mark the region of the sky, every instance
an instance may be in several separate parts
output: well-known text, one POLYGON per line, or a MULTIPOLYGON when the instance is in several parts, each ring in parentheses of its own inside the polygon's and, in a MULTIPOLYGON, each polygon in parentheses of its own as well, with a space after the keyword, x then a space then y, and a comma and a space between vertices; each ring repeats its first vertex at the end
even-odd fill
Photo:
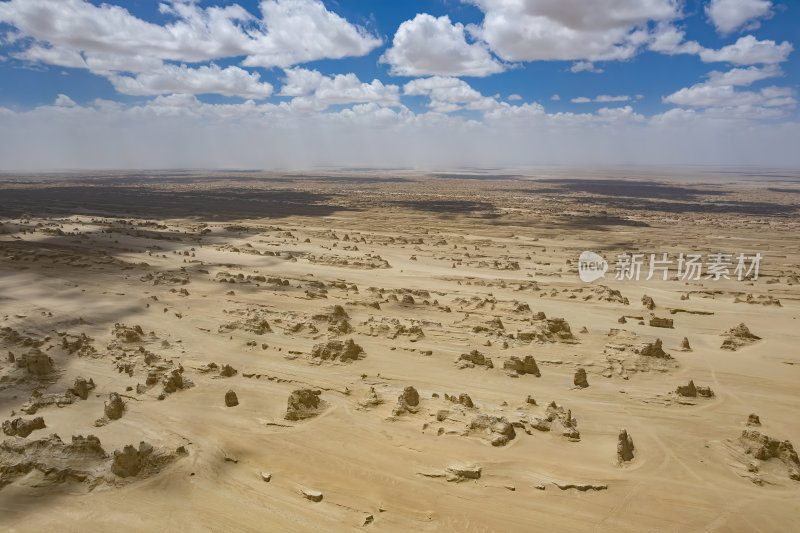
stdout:
POLYGON ((323 166, 399 168, 515 168, 531 166, 694 165, 800 167, 800 116, 796 105, 800 69, 800 0, 293 0, 185 1, 0 0, 0 170, 151 168, 311 169, 323 166))

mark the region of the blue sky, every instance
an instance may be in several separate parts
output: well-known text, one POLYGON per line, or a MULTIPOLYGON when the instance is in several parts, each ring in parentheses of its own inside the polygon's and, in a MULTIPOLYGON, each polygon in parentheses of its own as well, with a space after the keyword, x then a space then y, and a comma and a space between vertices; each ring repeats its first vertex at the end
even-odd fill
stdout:
POLYGON ((529 165, 559 163, 798 164, 798 108, 800 2, 768 0, 306 0, 176 1, 0 0, 0 162, 9 168, 119 165, 250 166, 365 163, 388 155, 387 164, 430 165, 529 165), (147 144, 167 132, 196 140, 171 154, 147 144), (126 153, 125 159, 92 155, 92 147, 102 146, 105 153, 126 153), (357 144, 370 143, 375 151, 367 158, 357 144), (43 156, 42 137, 57 149, 43 156), (70 134, 80 130, 86 137, 83 146, 70 134), (270 138, 272 151, 252 138, 270 138), (339 136, 348 138, 347 146, 334 147, 339 136))

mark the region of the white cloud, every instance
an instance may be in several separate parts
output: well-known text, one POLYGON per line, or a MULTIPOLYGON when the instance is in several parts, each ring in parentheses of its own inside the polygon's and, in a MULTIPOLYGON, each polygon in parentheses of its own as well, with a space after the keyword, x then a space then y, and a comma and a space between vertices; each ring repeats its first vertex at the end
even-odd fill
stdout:
POLYGON ((517 101, 522 100, 522 96, 518 94, 511 94, 506 98, 510 101, 517 101))
POLYGON ((294 109, 309 111, 322 111, 332 105, 337 105, 355 103, 370 103, 382 106, 400 106, 399 87, 391 84, 385 85, 379 80, 375 79, 370 83, 362 83, 354 73, 338 74, 331 77, 327 77, 316 71, 311 71, 297 67, 285 70, 286 76, 286 83, 279 94, 296 97, 291 100, 291 104, 294 109))
POLYGON ((735 68, 726 72, 713 71, 708 74, 708 80, 677 91, 663 98, 664 102, 686 107, 705 108, 705 114, 741 118, 779 118, 786 114, 785 110, 795 107, 797 103, 792 88, 772 86, 756 91, 747 91, 737 90, 736 86, 748 86, 757 81, 782 75, 781 69, 772 65, 761 68, 754 67, 744 68, 735 68))
POLYGON ((54 105, 60 107, 72 107, 77 105, 70 97, 64 94, 58 94, 55 100, 54 105))
POLYGON ((429 107, 435 111, 445 113, 464 108, 471 109, 490 109, 500 104, 493 98, 486 97, 474 89, 466 82, 458 78, 436 76, 428 78, 415 79, 405 84, 404 89, 404 95, 424 95, 430 98, 429 107))
POLYGON ((705 84, 716 86, 726 85, 737 86, 746 86, 758 81, 769 78, 776 77, 783 75, 781 68, 776 65, 768 65, 760 68, 753 66, 746 68, 734 68, 726 72, 712 71, 707 75, 709 79, 705 84))
POLYGON ((772 16, 772 2, 768 0, 711 0, 704 10, 719 33, 727 34, 743 27, 747 29, 754 29, 758 27, 758 20, 772 16))
POLYGON ((505 67, 491 56, 485 44, 478 42, 468 43, 462 23, 452 24, 448 16, 436 18, 428 14, 417 14, 414 19, 403 22, 396 31, 392 45, 379 60, 390 65, 390 74, 401 76, 423 76, 432 75, 455 76, 486 76, 504 71, 505 67))
POLYGON ((560 100, 560 96, 557 94, 553 94, 550 99, 553 101, 558 101, 560 100))
POLYGON ((571 72, 576 73, 584 71, 594 73, 602 73, 605 71, 603 69, 595 67, 594 63, 587 61, 580 61, 573 63, 570 69, 571 72))
POLYGON ((630 101, 632 97, 625 95, 620 95, 616 96, 608 95, 599 95, 595 98, 583 97, 579 97, 571 99, 571 102, 576 103, 588 103, 593 102, 602 103, 621 102, 630 101))
POLYGON ((561 0, 467 0, 478 6, 486 14, 480 26, 469 26, 471 33, 488 43, 491 50, 505 61, 563 60, 618 60, 631 58, 648 38, 646 26, 650 22, 670 21, 679 17, 681 3, 676 0, 561 0))
MULTIPOLYGON (((161 13, 176 20, 164 25, 154 24, 135 17, 121 6, 107 4, 95 5, 83 0, 11 0, 0 3, 0 21, 14 26, 21 35, 58 47, 84 53, 87 58, 97 54, 115 55, 121 57, 140 56, 162 60, 197 62, 229 57, 246 56, 244 66, 283 67, 320 59, 364 55, 381 44, 381 40, 327 9, 320 0, 262 0, 259 5, 261 17, 257 18, 237 4, 221 7, 200 8, 196 3, 174 0, 159 6, 161 13)), ((37 57, 47 59, 40 50, 37 57)))
POLYGON ((763 64, 772 64, 786 61, 789 55, 793 50, 793 45, 787 41, 778 44, 771 40, 758 41, 753 35, 747 35, 739 38, 735 43, 717 50, 704 49, 698 54, 703 62, 727 62, 740 65, 763 64))
POLYGON ((168 64, 161 67, 158 71, 141 73, 134 77, 114 74, 109 75, 109 79, 119 93, 133 95, 152 95, 176 93, 195 94, 217 94, 247 98, 261 99, 271 96, 273 89, 272 84, 261 82, 259 73, 251 73, 233 65, 223 69, 214 64, 193 68, 168 64))

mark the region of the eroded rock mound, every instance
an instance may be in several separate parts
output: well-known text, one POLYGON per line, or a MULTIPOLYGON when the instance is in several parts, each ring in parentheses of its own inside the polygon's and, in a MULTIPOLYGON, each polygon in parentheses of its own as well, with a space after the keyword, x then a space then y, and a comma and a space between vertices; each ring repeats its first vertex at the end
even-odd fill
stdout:
POLYGON ((233 407, 239 404, 238 398, 234 390, 228 390, 225 395, 225 405, 228 407, 233 407))
POLYGON ((76 377, 73 386, 68 390, 73 394, 83 400, 86 400, 90 391, 96 388, 96 386, 92 379, 86 380, 85 378, 78 376, 80 377, 76 377))
POLYGON ((292 392, 289 397, 287 403, 287 411, 285 417, 286 420, 296 421, 314 417, 324 410, 326 403, 320 398, 321 390, 303 389, 299 389, 292 392))
POLYGON ((460 368, 473 368, 476 366, 483 366, 488 369, 494 368, 491 358, 486 356, 477 350, 473 350, 468 353, 462 353, 456 361, 456 365, 460 368))
POLYGON ((149 443, 141 441, 138 448, 131 445, 127 445, 121 450, 114 450, 110 471, 118 477, 125 478, 139 476, 145 476, 153 474, 157 472, 174 460, 179 453, 173 453, 160 449, 156 449, 149 443))
POLYGON ((476 480, 481 477, 482 469, 480 466, 472 464, 473 465, 467 465, 455 464, 447 467, 445 470, 445 477, 448 482, 462 482, 470 480, 476 480))
POLYGON ((740 324, 724 333, 725 338, 722 343, 721 348, 725 350, 734 351, 741 347, 751 344, 756 341, 762 338, 753 334, 752 334, 749 329, 744 323, 740 323, 740 324))
MULTIPOLYGON (((756 430, 743 430, 742 434, 737 441, 745 454, 751 456, 757 460, 766 462, 776 458, 785 465, 789 478, 800 482, 800 460, 790 441, 781 441, 765 435, 756 430)), ((758 471, 758 465, 756 464, 753 469, 758 471)))
POLYGON ((18 418, 11 420, 7 420, 2 423, 2 429, 5 434, 9 436, 15 436, 25 438, 29 436, 34 430, 46 428, 43 417, 37 417, 32 419, 26 420, 22 418, 18 418))
POLYGON ((53 360, 48 356, 37 348, 32 348, 25 353, 17 357, 15 361, 17 368, 21 368, 26 370, 28 374, 37 377, 45 376, 53 372, 53 360))
POLYGON ((414 413, 418 412, 420 399, 418 391, 412 386, 407 386, 398 397, 398 401, 393 411, 393 415, 396 416, 406 413, 414 413))
POLYGON ((107 468, 107 455, 101 446, 98 438, 92 435, 84 436, 73 436, 70 444, 66 444, 54 433, 48 437, 36 440, 19 439, 0 442, 0 488, 12 482, 17 478, 24 476, 35 470, 44 478, 40 484, 60 483, 71 480, 87 483, 92 486, 98 484, 107 468))
POLYGON ((558 424, 561 435, 573 440, 580 440, 580 433, 577 428, 577 420, 572 417, 571 410, 567 410, 562 406, 553 401, 547 407, 544 418, 534 417, 530 420, 532 428, 541 431, 551 431, 554 424, 558 424))
POLYGON ((571 330, 570 326, 564 318, 554 318, 550 319, 546 318, 544 313, 538 312, 532 320, 533 328, 531 331, 522 331, 517 334, 517 338, 523 342, 530 342, 534 341, 543 342, 560 342, 573 343, 577 342, 571 330))
POLYGON ((498 417, 484 414, 480 414, 473 419, 467 427, 468 433, 476 433, 485 438, 494 446, 503 446, 516 437, 516 433, 512 424, 504 417, 498 417))
POLYGON ((365 409, 379 406, 384 402, 373 386, 370 389, 363 399, 359 403, 360 406, 365 409))
POLYGON ((531 374, 537 377, 541 376, 538 366, 533 356, 528 355, 521 359, 516 356, 512 356, 503 363, 503 368, 512 372, 515 372, 520 375, 531 374))
POLYGON ((326 343, 321 343, 314 346, 311 353, 311 357, 325 360, 338 360, 344 362, 358 360, 364 353, 363 348, 351 339, 345 341, 331 340, 326 343))
POLYGON ((687 385, 677 387, 675 393, 680 396, 693 398, 698 396, 701 397, 710 398, 714 396, 714 392, 710 387, 704 386, 696 386, 691 379, 687 385))
POLYGON ((589 385, 587 378, 587 374, 584 368, 580 368, 576 370, 573 381, 575 386, 581 388, 587 388, 589 385))
POLYGON ((663 350, 663 344, 661 339, 657 339, 651 343, 645 343, 637 348, 637 353, 644 356, 648 357, 652 357, 668 359, 672 357, 663 350))
POLYGON ((632 438, 625 429, 622 429, 618 435, 617 452, 617 458, 619 463, 629 462, 634 458, 634 446, 632 438))

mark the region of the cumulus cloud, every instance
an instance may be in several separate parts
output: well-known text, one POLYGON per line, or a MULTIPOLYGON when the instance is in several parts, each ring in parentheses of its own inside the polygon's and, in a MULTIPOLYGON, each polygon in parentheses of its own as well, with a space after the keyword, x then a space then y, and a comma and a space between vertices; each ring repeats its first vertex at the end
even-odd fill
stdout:
POLYGON ((71 107, 77 105, 70 97, 64 94, 58 94, 55 100, 54 105, 60 107, 71 107))
POLYGON ((85 0, 10 0, 0 4, 0 21, 14 26, 21 35, 58 47, 82 52, 88 56, 97 53, 124 56, 138 55, 165 60, 196 62, 228 57, 247 56, 244 62, 247 66, 282 67, 319 59, 364 55, 381 44, 381 40, 329 10, 318 0, 262 0, 259 5, 262 17, 258 18, 237 4, 202 8, 195 3, 175 0, 159 5, 161 13, 176 20, 164 25, 156 24, 137 18, 120 6, 108 4, 95 5, 85 0))
POLYGON ((794 46, 786 40, 779 44, 771 40, 760 41, 750 34, 739 38, 735 43, 725 46, 718 50, 704 49, 698 53, 702 62, 727 62, 740 65, 765 64, 772 64, 786 61, 794 46))
POLYGON ((632 97, 625 95, 620 95, 616 96, 608 95, 599 95, 593 98, 585 97, 578 97, 571 99, 571 102, 576 103, 588 103, 593 102, 602 103, 621 102, 630 101, 632 97))
POLYGON ((720 33, 727 34, 743 27, 754 29, 759 26, 759 20, 773 16, 771 0, 711 0, 704 10, 709 19, 720 33))
POLYGON ((135 77, 113 74, 109 75, 109 79, 118 92, 131 95, 154 95, 175 93, 196 94, 217 94, 247 98, 261 99, 269 97, 273 91, 272 84, 261 82, 259 73, 251 73, 233 65, 223 69, 214 64, 197 68, 167 64, 156 71, 137 74, 135 77))
POLYGON ((797 103, 792 89, 788 87, 769 86, 757 91, 736 89, 741 86, 748 86, 758 81, 782 75, 781 69, 775 66, 736 68, 726 72, 712 71, 707 76, 707 81, 679 90, 663 98, 663 102, 691 108, 705 108, 705 113, 719 116, 726 115, 739 118, 779 118, 786 115, 786 110, 795 107, 797 103))
POLYGON ((681 16, 680 2, 676 0, 594 0, 590 2, 582 0, 469 0, 484 12, 482 24, 468 27, 472 34, 488 43, 490 49, 505 61, 563 60, 588 61, 630 59, 648 39, 647 24, 673 20, 681 16))
POLYGON ((401 76, 424 76, 431 75, 454 76, 486 76, 504 71, 505 67, 491 56, 486 45, 480 42, 468 43, 464 27, 461 23, 452 24, 448 16, 434 17, 425 13, 417 14, 414 19, 403 22, 396 32, 391 46, 381 58, 381 62, 390 64, 390 74, 401 76))
POLYGON ((604 69, 595 67, 594 63, 587 61, 577 61, 570 67, 570 71, 574 73, 583 72, 583 71, 595 73, 604 73, 604 69))
POLYGON ((409 82, 403 88, 405 95, 424 95, 430 97, 429 107, 435 111, 445 113, 464 108, 471 109, 489 109, 497 106, 498 102, 493 98, 484 96, 463 80, 453 77, 433 76, 435 77, 416 79, 409 82))
POLYGON ((326 109, 333 105, 356 103, 370 103, 382 106, 400 106, 399 87, 391 84, 387 85, 376 79, 369 83, 362 83, 354 73, 338 74, 331 77, 325 76, 318 72, 297 67, 285 70, 285 83, 281 90, 280 94, 286 96, 294 96, 290 104, 296 109, 319 111, 326 109))

